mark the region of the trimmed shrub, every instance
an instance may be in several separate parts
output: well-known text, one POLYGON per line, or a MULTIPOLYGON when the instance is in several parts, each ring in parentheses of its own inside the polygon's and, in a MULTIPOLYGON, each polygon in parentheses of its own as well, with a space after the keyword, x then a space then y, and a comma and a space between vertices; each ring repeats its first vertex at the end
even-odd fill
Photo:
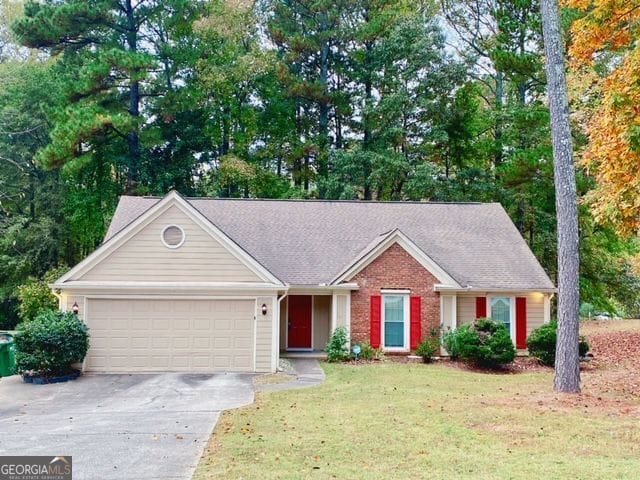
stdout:
POLYGON ((416 350, 416 355, 421 356, 425 362, 430 362, 438 351, 440 345, 438 339, 435 337, 431 337, 421 342, 416 350))
POLYGON ((527 339, 527 348, 530 355, 536 358, 545 365, 549 366, 553 366, 555 362, 555 355, 557 332, 557 323, 555 320, 534 329, 527 339))
MULTIPOLYGON (((558 325, 556 319, 546 324, 540 326, 531 333, 527 340, 527 348, 531 356, 539 359, 542 364, 549 366, 554 366, 555 362, 557 331, 558 325)), ((579 340, 579 356, 584 357, 588 352, 590 347, 586 339, 582 335, 579 340)))
POLYGON ((335 328, 326 347, 327 361, 332 362, 339 362, 349 359, 350 353, 348 347, 348 336, 346 328, 342 326, 335 328))
POLYGON ((38 315, 35 319, 18 325, 15 339, 16 345, 16 366, 19 374, 31 374, 47 376, 63 375, 72 371, 71 365, 84 359, 88 350, 89 342, 88 327, 75 315, 68 312, 46 311, 38 315))
POLYGON ((447 332, 444 337, 444 345, 452 358, 469 361, 484 367, 495 368, 513 361, 516 355, 516 351, 508 331, 503 323, 486 318, 477 320, 473 323, 464 325, 457 329, 447 332))

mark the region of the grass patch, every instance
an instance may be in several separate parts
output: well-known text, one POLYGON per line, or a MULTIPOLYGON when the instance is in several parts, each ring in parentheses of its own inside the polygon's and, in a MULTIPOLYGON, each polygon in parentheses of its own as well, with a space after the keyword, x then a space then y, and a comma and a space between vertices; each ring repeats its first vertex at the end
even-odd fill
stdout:
MULTIPOLYGON (((403 364, 386 363, 362 366, 323 364, 328 379, 322 386, 308 389, 258 394, 255 405, 223 414, 193 478, 254 479, 360 479, 419 478, 442 479, 508 479, 557 478, 587 479, 636 478, 640 465, 640 431, 637 418, 616 416, 616 409, 602 410, 590 404, 579 405, 551 393, 553 374, 549 372, 500 375, 470 372, 441 365, 403 364)), ((607 398, 615 406, 616 398, 607 398)))
POLYGON ((591 320, 582 320, 580 323, 580 333, 586 335, 604 332, 612 333, 613 332, 617 332, 640 331, 640 319, 626 319, 622 320, 607 320, 603 321, 591 320))

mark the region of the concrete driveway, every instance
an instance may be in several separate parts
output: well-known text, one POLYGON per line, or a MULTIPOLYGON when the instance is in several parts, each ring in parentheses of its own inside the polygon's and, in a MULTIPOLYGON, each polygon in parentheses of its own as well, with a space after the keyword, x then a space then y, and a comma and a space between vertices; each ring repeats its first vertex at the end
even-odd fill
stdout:
POLYGON ((0 379, 0 455, 71 455, 73 459, 73 479, 190 479, 221 411, 253 403, 253 375, 231 374, 206 375, 196 374, 139 374, 135 375, 87 375, 71 382, 49 385, 25 385, 18 376, 0 379))

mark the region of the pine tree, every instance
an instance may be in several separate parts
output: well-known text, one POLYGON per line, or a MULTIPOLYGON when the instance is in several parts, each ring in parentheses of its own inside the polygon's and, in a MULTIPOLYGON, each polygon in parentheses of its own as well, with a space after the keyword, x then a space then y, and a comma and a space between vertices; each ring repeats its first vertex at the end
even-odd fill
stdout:
POLYGON ((540 0, 545 48, 554 160, 558 241, 558 318, 559 322, 557 340, 555 370, 555 390, 561 392, 580 393, 580 378, 578 345, 579 333, 579 235, 575 169, 573 161, 573 143, 570 124, 568 94, 565 70, 564 48, 560 19, 560 13, 557 0, 540 0))

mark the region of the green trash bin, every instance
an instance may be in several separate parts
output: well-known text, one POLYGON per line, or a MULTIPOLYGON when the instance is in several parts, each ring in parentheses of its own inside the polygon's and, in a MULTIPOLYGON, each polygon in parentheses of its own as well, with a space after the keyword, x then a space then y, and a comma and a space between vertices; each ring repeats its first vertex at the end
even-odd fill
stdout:
POLYGON ((13 336, 3 332, 0 336, 0 377, 10 376, 15 374, 15 346, 13 336))

